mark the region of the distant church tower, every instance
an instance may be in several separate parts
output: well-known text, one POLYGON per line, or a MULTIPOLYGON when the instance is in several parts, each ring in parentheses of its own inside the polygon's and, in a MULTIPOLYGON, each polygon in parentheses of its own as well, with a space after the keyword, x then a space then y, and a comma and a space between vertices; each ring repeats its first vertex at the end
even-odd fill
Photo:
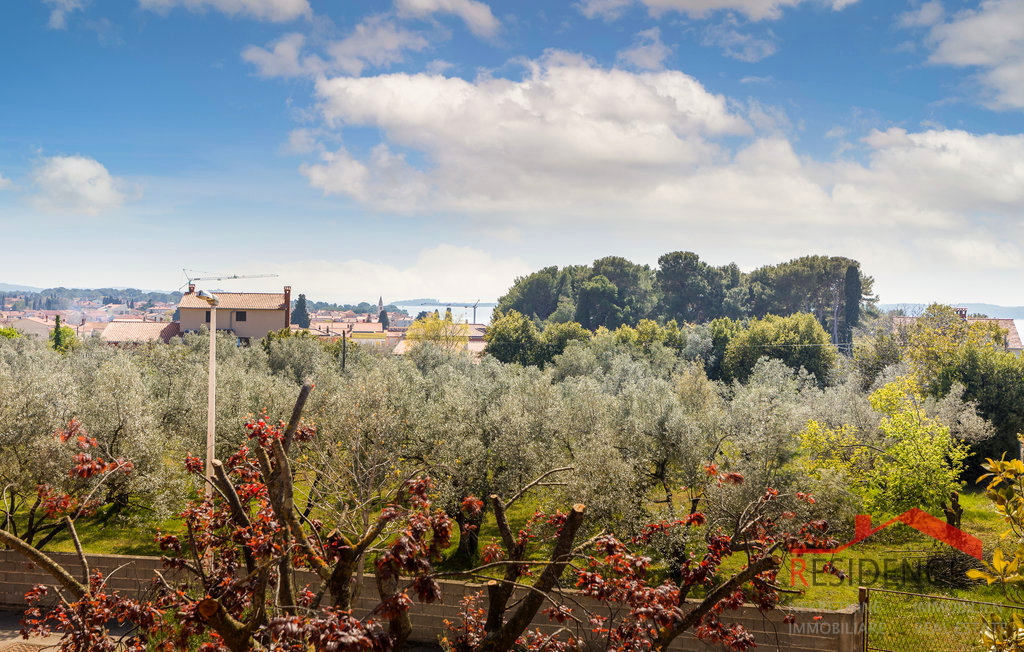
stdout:
POLYGON ((378 308, 378 316, 384 309, 384 305, 382 300, 382 296, 379 297, 378 308))

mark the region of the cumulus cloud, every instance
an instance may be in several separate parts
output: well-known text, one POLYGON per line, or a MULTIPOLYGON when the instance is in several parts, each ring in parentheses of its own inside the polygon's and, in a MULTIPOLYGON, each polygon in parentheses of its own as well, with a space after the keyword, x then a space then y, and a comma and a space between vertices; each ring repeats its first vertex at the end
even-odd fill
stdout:
POLYGON ((448 13, 457 15, 475 35, 486 38, 493 38, 500 29, 501 23, 493 14, 489 6, 477 0, 396 0, 396 6, 400 14, 406 16, 425 17, 437 13, 448 13))
POLYGON ((358 126, 379 128, 389 140, 365 161, 355 160, 345 149, 334 152, 321 163, 303 168, 313 185, 329 193, 372 198, 376 189, 390 188, 385 196, 390 204, 402 197, 414 204, 427 200, 462 206, 486 205, 492 202, 545 202, 556 196, 561 203, 574 201, 576 188, 587 186, 586 180, 602 179, 599 194, 613 196, 625 189, 648 183, 652 172, 669 166, 679 172, 720 156, 722 150, 707 137, 750 132, 747 122, 728 108, 725 98, 709 93, 696 80, 680 72, 638 73, 601 69, 581 57, 553 51, 540 60, 527 62, 527 75, 519 81, 482 76, 474 81, 439 76, 399 74, 359 78, 343 77, 319 80, 316 90, 324 120, 332 128, 358 126), (419 151, 433 164, 428 170, 412 170, 395 148, 419 151))
POLYGON ((961 11, 944 22, 938 10, 931 9, 929 15, 901 19, 902 24, 913 26, 932 25, 926 40, 932 47, 930 63, 980 69, 978 80, 988 92, 985 102, 989 107, 997 109, 1024 109, 1024 3, 1019 0, 982 0, 977 9, 961 11))
POLYGON ((378 15, 368 17, 358 24, 351 34, 342 39, 326 43, 326 60, 315 54, 303 54, 306 36, 298 33, 287 34, 265 48, 250 46, 243 50, 242 59, 256 66, 260 75, 270 77, 318 76, 331 72, 342 72, 357 76, 367 67, 384 67, 404 61, 406 51, 420 51, 429 47, 429 42, 423 34, 405 29, 386 16, 378 15))
POLYGON ((614 20, 628 7, 638 1, 655 15, 670 11, 682 13, 694 18, 704 18, 717 11, 735 11, 754 21, 779 19, 785 8, 797 6, 805 2, 823 2, 834 10, 838 11, 857 2, 857 0, 634 0, 581 0, 578 6, 585 15, 592 18, 598 16, 614 20))
POLYGON ((33 171, 32 180, 37 191, 31 198, 33 205, 40 210, 56 212, 83 213, 94 216, 122 205, 132 190, 125 181, 110 174, 106 167, 94 159, 78 155, 70 156, 55 156, 44 159, 33 171))
POLYGON ((832 192, 839 199, 850 199, 852 203, 863 204, 868 197, 874 205, 870 210, 900 215, 917 223, 937 225, 957 223, 971 214, 1012 218, 1024 208, 1024 135, 1007 136, 991 134, 977 135, 958 130, 934 130, 912 133, 900 128, 891 128, 885 131, 873 131, 864 141, 871 149, 870 162, 866 167, 852 166, 843 169, 841 178, 832 192))
POLYGON ((259 74, 266 77, 293 77, 322 73, 326 68, 325 62, 315 55, 303 56, 302 49, 306 39, 304 35, 297 33, 290 33, 273 42, 268 49, 255 46, 248 46, 242 53, 242 59, 257 67, 259 74))
POLYGON ((67 16, 72 13, 83 9, 87 0, 44 0, 45 4, 52 7, 48 22, 48 26, 52 29, 66 29, 67 23, 67 16))
POLYGON ((142 8, 160 12, 166 12, 176 7, 182 7, 194 12, 198 11, 217 10, 231 17, 242 16, 269 22, 284 22, 303 17, 312 17, 312 10, 307 0, 138 0, 142 8))
POLYGON ((658 26, 638 33, 636 41, 633 46, 618 52, 616 60, 642 70, 658 70, 664 67, 664 61, 671 53, 671 48, 662 43, 660 36, 660 30, 658 26))

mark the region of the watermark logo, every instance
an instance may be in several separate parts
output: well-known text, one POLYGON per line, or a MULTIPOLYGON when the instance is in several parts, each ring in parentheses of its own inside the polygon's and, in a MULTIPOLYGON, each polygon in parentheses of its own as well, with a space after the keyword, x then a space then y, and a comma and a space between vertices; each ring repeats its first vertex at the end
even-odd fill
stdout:
POLYGON ((855 520, 855 535, 852 540, 836 548, 826 549, 798 548, 791 551, 797 554, 835 554, 898 522, 903 523, 933 538, 980 560, 983 554, 983 545, 980 539, 961 530, 918 508, 913 508, 879 526, 872 529, 872 517, 868 515, 858 515, 855 520))
MULTIPOLYGON (((913 508, 876 527, 872 527, 872 517, 868 515, 857 515, 855 522, 855 537, 839 547, 826 549, 808 548, 796 548, 790 551, 796 555, 791 560, 790 584, 795 587, 798 583, 804 586, 825 584, 818 580, 819 573, 836 576, 837 581, 828 583, 835 586, 841 585, 845 580, 862 585, 870 585, 881 579, 885 582, 896 573, 905 578, 909 576, 921 579, 922 569, 919 561, 916 570, 907 559, 883 559, 881 566, 873 559, 858 559, 855 571, 852 557, 845 572, 830 561, 815 557, 809 570, 807 562, 801 555, 836 555, 876 533, 897 523, 903 523, 979 561, 983 555, 983 545, 980 539, 918 508, 913 508), (812 575, 812 582, 808 582, 805 576, 806 571, 812 575)), ((929 569, 924 569, 927 575, 929 569)))

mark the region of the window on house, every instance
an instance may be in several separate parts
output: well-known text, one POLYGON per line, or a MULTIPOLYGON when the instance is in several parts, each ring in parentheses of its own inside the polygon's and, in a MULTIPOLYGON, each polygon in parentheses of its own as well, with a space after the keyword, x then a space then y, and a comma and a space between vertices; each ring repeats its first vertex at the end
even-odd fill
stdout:
POLYGON ((206 323, 209 323, 211 318, 211 315, 209 310, 208 309, 205 313, 205 319, 206 323))
POLYGON ((247 316, 246 311, 237 311, 236 314, 236 321, 242 322, 247 320, 247 316))

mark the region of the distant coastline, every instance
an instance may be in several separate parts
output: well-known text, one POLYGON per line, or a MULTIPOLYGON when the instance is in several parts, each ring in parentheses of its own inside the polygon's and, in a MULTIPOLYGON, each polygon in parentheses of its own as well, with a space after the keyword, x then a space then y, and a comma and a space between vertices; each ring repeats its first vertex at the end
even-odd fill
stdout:
POLYGON ((472 307, 476 305, 479 307, 495 307, 499 304, 495 302, 464 302, 452 301, 448 302, 442 301, 432 298, 426 298, 424 299, 416 299, 391 301, 391 303, 397 306, 445 306, 472 307))

